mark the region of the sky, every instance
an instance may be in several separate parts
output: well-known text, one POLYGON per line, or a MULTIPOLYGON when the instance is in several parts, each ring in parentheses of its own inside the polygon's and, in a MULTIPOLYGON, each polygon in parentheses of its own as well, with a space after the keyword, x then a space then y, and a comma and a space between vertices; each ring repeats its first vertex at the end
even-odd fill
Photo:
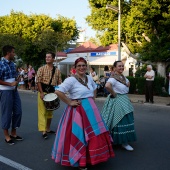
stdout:
POLYGON ((40 0, 0 0, 0 16, 7 15, 11 13, 9 12, 13 9, 15 11, 19 12, 19 11, 24 13, 28 15, 32 13, 35 14, 44 14, 48 15, 53 18, 56 18, 58 14, 72 19, 73 18, 75 19, 78 27, 83 27, 81 28, 86 29, 85 36, 89 37, 95 37, 95 31, 90 28, 92 27, 89 27, 85 20, 85 17, 90 14, 90 10, 88 2, 88 0, 40 0))

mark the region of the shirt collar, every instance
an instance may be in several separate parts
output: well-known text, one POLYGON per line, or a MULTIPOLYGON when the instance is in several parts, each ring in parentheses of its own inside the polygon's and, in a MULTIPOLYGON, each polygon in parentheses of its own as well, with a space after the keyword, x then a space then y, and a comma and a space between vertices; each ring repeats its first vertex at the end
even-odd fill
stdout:
POLYGON ((12 62, 3 57, 2 60, 3 61, 7 63, 8 64, 10 64, 12 62))

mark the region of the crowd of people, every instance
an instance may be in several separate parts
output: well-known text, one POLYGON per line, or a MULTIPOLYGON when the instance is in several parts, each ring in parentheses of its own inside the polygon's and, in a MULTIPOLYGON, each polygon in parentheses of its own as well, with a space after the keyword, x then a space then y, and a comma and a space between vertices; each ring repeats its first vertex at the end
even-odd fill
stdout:
POLYGON ((32 66, 30 64, 28 67, 22 68, 24 67, 19 67, 17 68, 18 80, 19 84, 18 82, 18 88, 24 90, 31 90, 35 92, 37 90, 36 79, 36 72, 32 66))
MULTIPOLYGON (((30 64, 28 69, 21 68, 17 70, 13 61, 15 53, 15 48, 7 45, 3 47, 3 54, 4 56, 0 62, 0 96, 2 127, 4 132, 5 142, 10 145, 15 144, 15 140, 22 141, 22 137, 18 135, 16 129, 20 127, 22 115, 21 100, 17 89, 18 83, 23 82, 19 85, 25 85, 26 90, 27 89, 35 88, 35 84, 37 84, 38 90, 38 130, 42 133, 42 138, 46 140, 49 134, 56 134, 56 135, 52 149, 52 158, 55 162, 65 166, 77 167, 82 170, 87 170, 87 165, 94 165, 106 161, 110 158, 115 156, 113 149, 113 145, 121 145, 126 151, 132 151, 135 149, 129 144, 137 140, 134 123, 134 118, 133 114, 134 110, 132 105, 127 95, 130 85, 129 80, 123 75, 124 65, 121 61, 116 61, 110 69, 107 65, 104 69, 104 77, 106 82, 105 87, 109 95, 108 95, 101 112, 98 109, 95 102, 97 88, 97 84, 93 78, 97 75, 94 68, 91 68, 89 74, 87 74, 87 61, 81 57, 77 59, 70 73, 71 75, 62 82, 60 72, 53 64, 55 58, 55 54, 51 52, 46 53, 45 59, 46 64, 38 69, 37 74, 30 64), (50 127, 53 116, 53 111, 46 108, 43 100, 45 96, 50 93, 57 95, 59 99, 66 103, 66 107, 64 110, 56 132, 50 129, 50 127)), ((146 98, 146 102, 153 102, 151 81, 155 80, 153 72, 150 73, 151 66, 148 66, 148 71, 145 75, 146 81, 146 85, 149 89, 146 98)))

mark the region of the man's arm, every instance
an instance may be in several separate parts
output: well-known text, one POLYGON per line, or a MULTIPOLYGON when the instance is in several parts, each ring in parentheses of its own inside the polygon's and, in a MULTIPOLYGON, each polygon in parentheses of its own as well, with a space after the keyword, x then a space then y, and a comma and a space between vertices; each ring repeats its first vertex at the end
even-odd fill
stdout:
POLYGON ((11 86, 16 86, 18 83, 18 81, 11 82, 7 82, 0 80, 0 85, 11 86))

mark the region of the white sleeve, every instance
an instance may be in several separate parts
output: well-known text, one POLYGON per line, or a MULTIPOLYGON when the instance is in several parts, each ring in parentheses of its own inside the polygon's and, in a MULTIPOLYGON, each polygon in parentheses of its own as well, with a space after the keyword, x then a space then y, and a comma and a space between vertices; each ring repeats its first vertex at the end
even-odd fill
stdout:
POLYGON ((63 83, 58 86, 59 88, 56 90, 64 93, 65 93, 70 91, 75 83, 74 84, 74 79, 76 78, 73 77, 69 77, 65 79, 63 83))
POLYGON ((110 78, 106 81, 112 84, 113 86, 116 82, 116 80, 114 78, 110 78))

